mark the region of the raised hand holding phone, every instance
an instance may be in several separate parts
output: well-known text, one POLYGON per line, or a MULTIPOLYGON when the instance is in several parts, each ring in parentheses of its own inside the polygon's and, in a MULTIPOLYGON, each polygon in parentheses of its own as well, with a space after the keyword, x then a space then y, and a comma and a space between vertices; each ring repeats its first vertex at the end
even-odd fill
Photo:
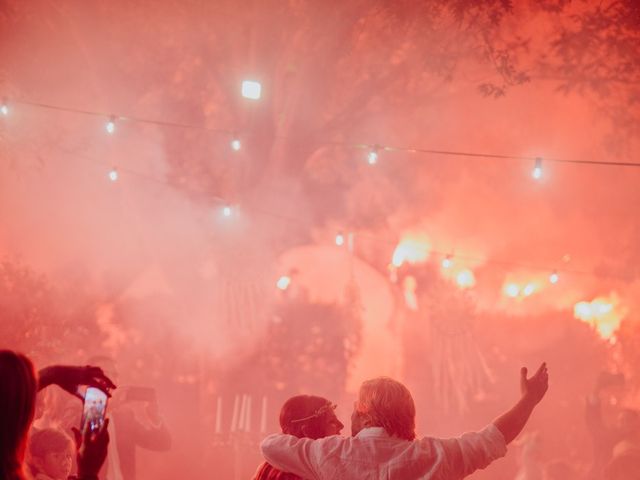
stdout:
POLYGON ((74 434, 77 450, 78 480, 94 480, 98 478, 98 474, 107 456, 109 439, 108 428, 109 419, 105 419, 101 429, 96 432, 91 430, 88 423, 85 424, 84 430, 81 431, 75 428, 72 429, 74 434))

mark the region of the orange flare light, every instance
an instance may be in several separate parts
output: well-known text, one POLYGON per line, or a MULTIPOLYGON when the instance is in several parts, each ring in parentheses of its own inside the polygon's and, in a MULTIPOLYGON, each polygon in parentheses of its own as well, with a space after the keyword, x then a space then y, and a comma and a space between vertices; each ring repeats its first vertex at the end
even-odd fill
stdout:
POLYGON ((614 295, 609 298, 599 297, 591 301, 584 301, 576 303, 574 307, 574 317, 591 325, 597 331, 601 338, 613 342, 615 341, 615 334, 619 327, 625 312, 620 308, 617 296, 614 295))
POLYGON ((394 251, 392 259, 392 265, 396 267, 402 266, 405 262, 413 264, 423 262, 427 260, 429 253, 430 245, 425 235, 414 236, 410 235, 406 235, 400 242, 394 251))

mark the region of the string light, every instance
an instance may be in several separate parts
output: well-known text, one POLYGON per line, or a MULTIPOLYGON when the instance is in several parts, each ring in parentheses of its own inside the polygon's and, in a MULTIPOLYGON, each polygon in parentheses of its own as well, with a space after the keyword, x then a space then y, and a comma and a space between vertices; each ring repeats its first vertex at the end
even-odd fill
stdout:
POLYGON ((291 278, 287 276, 281 276, 276 283, 277 288, 283 291, 285 291, 289 286, 291 282, 291 278))
MULTIPOLYGON (((532 176, 537 179, 543 177, 542 164, 542 157, 535 158, 511 155, 498 155, 482 153, 451 151, 445 151, 417 148, 402 148, 374 145, 368 155, 369 163, 373 164, 377 162, 379 149, 398 152, 429 153, 445 155, 523 160, 535 160, 532 176)), ((200 125, 190 125, 167 121, 138 118, 118 115, 112 115, 106 126, 107 132, 111 134, 115 132, 115 122, 119 119, 125 119, 137 122, 172 127, 199 129, 221 133, 228 136, 231 131, 217 128, 210 128, 200 125)), ((39 103, 12 100, 12 104, 28 105, 45 109, 66 111, 86 115, 105 117, 105 113, 95 112, 39 103)), ((640 163, 560 159, 554 158, 545 158, 545 161, 593 165, 640 167, 640 163)), ((362 144, 356 144, 325 142, 329 144, 350 148, 367 148, 362 144)), ((0 114, 7 116, 10 110, 5 97, 0 105, 0 114)), ((559 280, 558 272, 554 270, 549 277, 549 282, 555 285, 559 280)), ((117 171, 114 167, 108 174, 110 180, 115 182, 119 176, 117 171)), ((231 207, 227 206, 223 210, 223 215, 228 217, 233 215, 231 207)), ((354 235, 350 233, 348 242, 351 250, 353 247, 354 235)), ((454 263, 449 259, 443 259, 443 267, 448 268, 449 262, 454 263)), ((573 270, 572 273, 590 275, 592 272, 577 271, 573 270)), ((520 287, 514 285, 516 292, 515 296, 520 295, 520 287)), ((128 172, 141 177, 149 177, 141 173, 128 172)), ((533 269, 542 270, 542 267, 528 266, 533 269)), ((516 266, 517 262, 507 262, 516 266)), ((164 183, 156 178, 152 180, 164 183)), ((568 256, 562 260, 568 262, 568 256)), ((260 89, 260 83, 255 82, 260 89)), ((338 236, 335 243, 339 243, 338 236)), ((346 243, 343 235, 342 241, 346 243)), ((495 263, 507 263, 495 261, 495 263)), ((268 214, 273 214, 268 212, 262 212, 268 214)))
POLYGON ((376 146, 369 151, 367 155, 367 160, 369 164, 370 165, 374 165, 377 163, 379 155, 378 152, 378 147, 376 146))
POLYGON ((344 236, 341 232, 338 232, 337 236, 336 234, 335 242, 337 246, 341 246, 344 245, 345 241, 344 236))
MULTIPOLYGON (((421 154, 428 154, 475 158, 488 158, 506 160, 537 160, 528 156, 490 153, 444 150, 430 148, 404 147, 386 145, 382 148, 387 151, 421 154)), ((115 118, 158 126, 205 130, 206 131, 228 134, 229 129, 209 127, 204 125, 182 123, 171 121, 134 117, 127 115, 119 115, 115 118)), ((546 162, 567 163, 578 164, 640 168, 640 162, 633 162, 553 158, 545 158, 546 162)), ((106 113, 44 103, 28 101, 14 101, 13 103, 50 110, 61 111, 85 115, 104 117, 106 113)), ((327 141, 319 144, 350 148, 362 148, 364 145, 343 142, 327 141)), ((255 84, 260 87, 259 82, 245 81, 255 84)), ((246 90, 250 90, 249 85, 246 90)))
POLYGON ((522 290, 524 296, 531 296, 535 291, 535 286, 533 283, 529 283, 523 288, 523 292, 522 290))
POLYGON ((512 283, 505 286, 505 294, 510 297, 513 298, 517 297, 520 293, 520 288, 515 284, 512 283))
POLYGON ((242 96, 245 98, 256 100, 260 99, 261 95, 261 85, 259 82, 251 80, 246 80, 242 82, 242 96))
POLYGON ((234 138, 231 142, 231 149, 234 151, 239 151, 241 148, 241 143, 239 139, 238 138, 234 138))
POLYGON ((475 283, 475 276, 471 270, 467 269, 460 271, 456 277, 456 282, 460 288, 468 288, 472 287, 475 283))
POLYGON ((543 173, 542 168, 542 159, 538 157, 535 160, 534 168, 532 172, 532 175, 534 179, 539 180, 542 176, 543 173))
POLYGON ((442 268, 447 269, 451 268, 453 265, 453 261, 451 257, 451 255, 447 255, 442 261, 442 268))
POLYGON ((118 173, 117 169, 115 167, 111 169, 108 174, 108 178, 113 182, 117 181, 119 176, 118 173))
POLYGON ((106 124, 106 129, 107 133, 111 135, 112 134, 115 132, 115 124, 116 118, 115 116, 111 116, 109 120, 106 124))
POLYGON ((223 216, 228 217, 230 217, 231 216, 233 212, 231 206, 229 205, 225 205, 222 210, 223 216))

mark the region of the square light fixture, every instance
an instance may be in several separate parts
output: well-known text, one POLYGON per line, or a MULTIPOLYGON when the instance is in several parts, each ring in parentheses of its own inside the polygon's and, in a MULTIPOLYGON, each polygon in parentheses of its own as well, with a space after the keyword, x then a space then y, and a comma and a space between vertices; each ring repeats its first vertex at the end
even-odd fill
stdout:
POLYGON ((261 85, 258 81, 246 80, 242 82, 242 96, 246 98, 255 100, 260 99, 261 95, 261 85))

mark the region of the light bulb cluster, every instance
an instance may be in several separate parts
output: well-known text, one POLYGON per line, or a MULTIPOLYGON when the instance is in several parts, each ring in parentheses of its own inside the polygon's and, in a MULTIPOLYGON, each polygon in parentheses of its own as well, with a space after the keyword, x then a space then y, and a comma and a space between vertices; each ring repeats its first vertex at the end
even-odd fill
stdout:
MULTIPOLYGON (((543 286, 539 283, 531 282, 521 285, 511 282, 504 285, 503 291, 505 295, 510 298, 529 297, 538 291, 543 286)), ((554 285, 558 283, 560 278, 556 269, 549 275, 548 280, 551 285, 554 285)))

